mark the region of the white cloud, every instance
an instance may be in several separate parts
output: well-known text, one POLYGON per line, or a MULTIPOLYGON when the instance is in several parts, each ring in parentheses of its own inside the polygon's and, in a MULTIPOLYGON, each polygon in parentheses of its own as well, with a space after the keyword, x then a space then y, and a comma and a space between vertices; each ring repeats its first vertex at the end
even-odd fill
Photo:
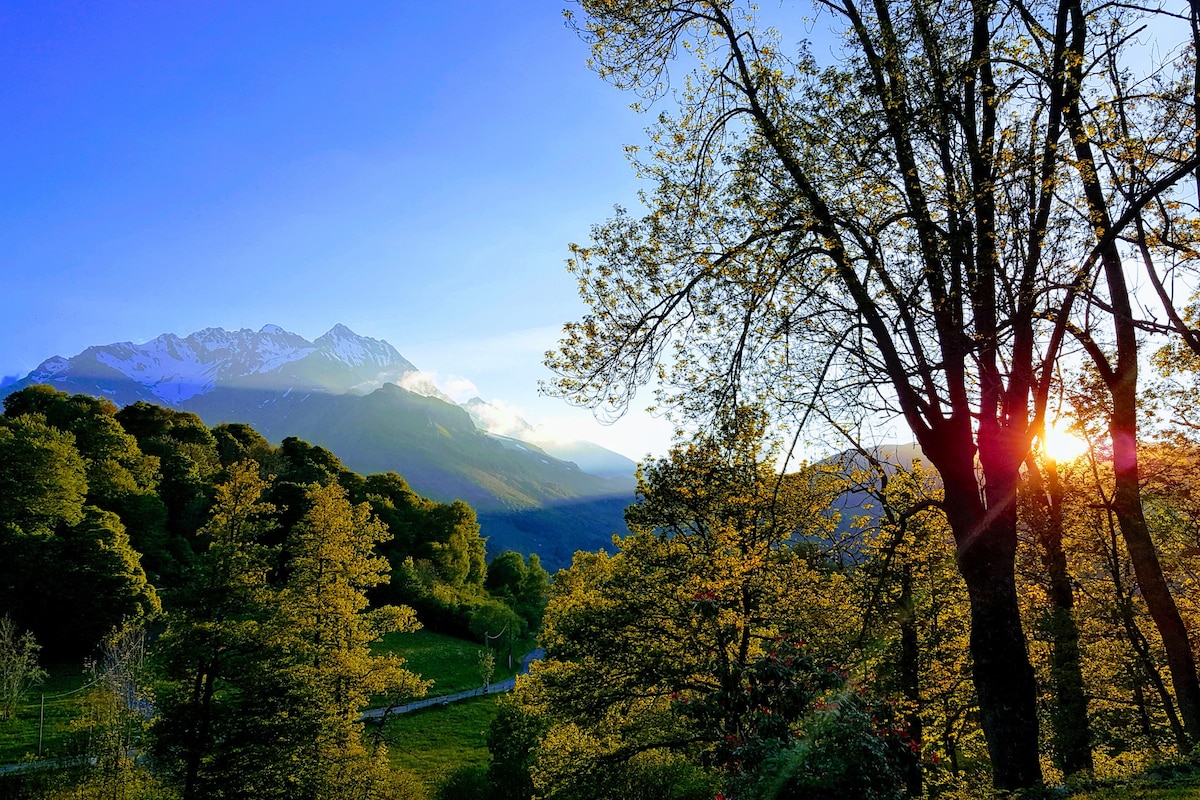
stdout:
POLYGON ((530 441, 535 441, 530 437, 534 430, 524 418, 522 412, 515 406, 501 400, 492 400, 484 404, 476 405, 472 410, 482 427, 490 433, 530 441))
POLYGON ((398 385, 402 388, 415 393, 457 403, 464 402, 478 395, 479 391, 475 384, 467 378, 452 374, 442 375, 436 372, 416 371, 405 374, 398 385))

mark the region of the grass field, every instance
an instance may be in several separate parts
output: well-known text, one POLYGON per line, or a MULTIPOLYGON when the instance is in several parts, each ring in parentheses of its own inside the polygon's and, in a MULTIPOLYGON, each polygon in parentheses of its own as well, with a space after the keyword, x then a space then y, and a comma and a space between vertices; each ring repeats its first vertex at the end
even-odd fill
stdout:
POLYGON ((487 762, 486 732, 497 711, 498 696, 486 696, 445 706, 438 706, 393 718, 388 721, 384 736, 389 745, 389 759, 392 765, 415 773, 431 786, 436 785, 445 774, 461 766, 487 762))
POLYGON ((78 690, 88 681, 79 664, 47 666, 48 678, 25 698, 13 719, 0 721, 0 764, 18 762, 38 755, 40 696, 45 693, 45 717, 42 729, 42 758, 54 758, 66 756, 73 741, 69 723, 75 717, 84 693, 78 690))
MULTIPOLYGON (((38 756, 39 702, 42 692, 46 695, 41 754, 46 759, 67 756, 75 738, 71 731, 71 721, 79 716, 84 693, 79 691, 87 680, 79 664, 47 665, 48 677, 19 707, 14 718, 0 721, 0 764, 14 763, 38 756)), ((481 645, 450 636, 423 630, 415 633, 388 636, 373 648, 376 652, 394 652, 406 659, 411 669, 435 682, 429 695, 443 695, 481 686, 478 652, 481 645)), ((513 675, 507 668, 506 658, 497 657, 494 682, 513 675)), ((514 646, 514 663, 519 667, 520 655, 533 647, 532 641, 524 641, 514 646)))
MULTIPOLYGON (((482 686, 478 654, 483 645, 423 629, 414 633, 390 634, 371 648, 374 653, 392 652, 406 659, 409 669, 434 682, 427 696, 439 696, 482 686)), ((507 650, 503 655, 497 654, 493 681, 499 681, 512 676, 515 672, 507 668, 507 650)), ((519 671, 521 656, 535 646, 532 640, 516 642, 513 649, 513 666, 519 671)))

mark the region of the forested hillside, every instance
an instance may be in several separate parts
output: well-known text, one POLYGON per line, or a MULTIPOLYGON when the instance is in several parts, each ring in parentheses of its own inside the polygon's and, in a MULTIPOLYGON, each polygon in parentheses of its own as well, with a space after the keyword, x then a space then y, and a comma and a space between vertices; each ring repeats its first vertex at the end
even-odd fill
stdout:
POLYGON ((259 797, 334 796, 341 792, 376 792, 400 779, 383 765, 380 741, 368 748, 358 716, 369 701, 397 703, 423 695, 427 684, 391 652, 374 653, 369 647, 387 634, 426 627, 482 642, 484 633, 517 639, 539 623, 548 580, 535 555, 502 554, 490 575, 473 509, 461 502, 439 503, 421 498, 394 472, 362 476, 345 468, 332 453, 291 437, 276 448, 246 424, 207 427, 194 415, 139 402, 120 409, 106 401, 38 386, 8 396, 0 423, 0 660, 3 667, 1 725, 42 673, 38 663, 93 663, 93 685, 109 687, 79 711, 107 702, 103 715, 84 714, 83 754, 127 776, 93 774, 86 785, 134 785, 151 779, 129 761, 130 748, 148 750, 155 780, 191 798, 243 792, 259 797), (148 738, 136 734, 141 716, 153 720, 148 738))
POLYGON ((179 591, 210 542, 200 533, 211 517, 218 487, 226 483, 234 466, 251 464, 263 478, 264 524, 270 532, 262 544, 280 549, 271 567, 274 573, 287 561, 287 535, 310 509, 312 487, 338 484, 350 505, 364 506, 386 526, 387 535, 373 550, 388 561, 390 582, 372 590, 377 601, 414 606, 424 625, 466 634, 476 616, 505 614, 485 590, 485 547, 473 510, 463 502, 437 503, 418 496, 395 472, 362 476, 345 468, 333 453, 291 437, 275 448, 249 426, 236 424, 207 427, 195 415, 138 402, 121 409, 104 400, 34 386, 8 396, 0 423, 0 522, 4 530, 0 606, 10 610, 18 625, 33 631, 50 656, 87 655, 120 621, 151 617, 179 591))

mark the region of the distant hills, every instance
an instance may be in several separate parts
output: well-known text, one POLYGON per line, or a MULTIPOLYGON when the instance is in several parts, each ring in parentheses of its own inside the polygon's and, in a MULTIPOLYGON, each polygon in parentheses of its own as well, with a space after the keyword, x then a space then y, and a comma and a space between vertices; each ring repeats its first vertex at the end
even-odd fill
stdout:
POLYGON ((293 435, 330 450, 352 470, 363 473, 396 471, 419 493, 441 501, 463 499, 475 508, 491 551, 537 552, 550 567, 566 566, 574 551, 610 548, 612 535, 624 531, 623 510, 633 499, 635 462, 590 442, 538 442, 535 428, 523 420, 508 424, 502 436, 489 432, 489 422, 500 413, 478 397, 459 407, 437 389, 388 342, 358 335, 340 323, 312 342, 274 325, 236 331, 208 328, 183 337, 168 333, 142 344, 126 342, 90 347, 72 358, 51 357, 25 377, 0 388, 0 398, 31 384, 48 384, 63 391, 105 397, 122 406, 140 400, 198 414, 208 426, 232 421, 249 423, 274 443, 293 435))

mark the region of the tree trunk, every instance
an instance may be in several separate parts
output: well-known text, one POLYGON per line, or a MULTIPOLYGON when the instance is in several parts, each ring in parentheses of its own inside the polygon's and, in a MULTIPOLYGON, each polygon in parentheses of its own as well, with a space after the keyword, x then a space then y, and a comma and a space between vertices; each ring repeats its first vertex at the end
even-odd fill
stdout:
POLYGON ((942 477, 945 493, 945 509, 956 543, 958 566, 968 590, 971 616, 970 648, 974 683, 979 700, 980 718, 992 763, 993 784, 1000 791, 1038 786, 1042 781, 1039 752, 1039 725, 1036 710, 1036 683, 1021 622, 1015 580, 1015 558, 1017 538, 1016 492, 1019 465, 1023 462, 1026 450, 1015 437, 993 423, 978 432, 980 460, 983 468, 985 492, 981 498, 969 426, 958 424, 957 430, 921 445, 942 477))
MULTIPOLYGON (((1020 621, 1012 562, 989 553, 981 546, 960 553, 959 564, 971 601, 971 627, 970 642, 974 682, 979 699, 981 722, 992 760, 993 779, 996 789, 1008 790, 1033 786, 1041 783, 1036 706, 1036 683, 1020 621)), ((1002 536, 1005 532, 993 525, 977 529, 980 538, 1002 536)))
POLYGON ((1044 623, 1051 640, 1051 678, 1054 700, 1050 718, 1056 761, 1065 774, 1090 773, 1093 769, 1090 726, 1087 714, 1087 697, 1083 680, 1079 647, 1079 635, 1073 612, 1074 601, 1071 581, 1063 548, 1062 487, 1052 463, 1046 471, 1045 479, 1035 459, 1027 460, 1030 489, 1036 510, 1029 521, 1041 547, 1041 558, 1048 575, 1047 595, 1051 606, 1044 616, 1044 623))
POLYGON ((183 795, 184 800, 192 800, 199 797, 198 788, 199 769, 204 754, 208 747, 211 734, 212 710, 212 701, 214 693, 214 682, 216 670, 216 659, 206 660, 197 673, 197 694, 193 699, 194 712, 197 718, 194 722, 194 734, 191 738, 186 756, 183 795), (200 681, 200 674, 203 674, 202 685, 200 681))
MULTIPOLYGON (((1117 611, 1126 634, 1126 639, 1136 658, 1136 673, 1133 677, 1134 700, 1142 714, 1146 716, 1146 707, 1143 685, 1148 683, 1157 693, 1177 745, 1182 752, 1188 750, 1188 738, 1176 712, 1174 702, 1161 679, 1148 643, 1136 621, 1132 600, 1121 580, 1122 569, 1117 542, 1117 532, 1113 520, 1114 515, 1110 508, 1107 513, 1108 542, 1102 541, 1109 574, 1113 585, 1117 611)), ((1154 743, 1147 716, 1144 729, 1154 743)))
MULTIPOLYGON (((1103 275, 1108 289, 1116 351, 1114 363, 1093 341, 1084 342, 1114 400, 1110 422, 1115 483, 1112 505, 1133 564, 1144 599, 1163 640, 1173 684, 1186 733, 1193 745, 1200 741, 1200 686, 1188 634, 1165 580, 1144 517, 1141 502, 1137 445, 1137 412, 1138 346, 1131 297, 1116 239, 1108 236, 1114 228, 1104 188, 1100 183, 1080 104, 1082 59, 1074 59, 1069 68, 1070 95, 1064 105, 1064 118, 1072 138, 1087 206, 1093 218, 1103 275)), ((1084 13, 1080 0, 1069 0, 1064 7, 1073 21, 1072 52, 1078 56, 1084 55, 1084 13)))
POLYGON ((1200 683, 1187 629, 1171 594, 1147 526, 1141 503, 1137 449, 1136 416, 1136 376, 1131 380, 1113 380, 1110 385, 1113 397, 1113 413, 1110 423, 1110 432, 1112 440, 1115 484, 1112 505, 1134 569, 1142 596, 1162 638, 1180 715, 1189 741, 1193 745, 1200 741, 1200 683))

